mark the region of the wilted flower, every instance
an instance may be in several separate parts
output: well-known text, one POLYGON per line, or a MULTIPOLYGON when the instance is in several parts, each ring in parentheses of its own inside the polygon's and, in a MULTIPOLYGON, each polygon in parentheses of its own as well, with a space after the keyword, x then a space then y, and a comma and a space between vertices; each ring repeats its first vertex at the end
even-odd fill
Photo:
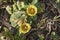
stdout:
POLYGON ((11 7, 9 6, 7 6, 6 9, 9 14, 12 14, 11 7))
POLYGON ((59 3, 60 1, 58 0, 56 0, 56 3, 59 3))
POLYGON ((19 19, 17 24, 19 25, 17 26, 20 26, 26 22, 27 20, 26 21, 27 16, 23 15, 20 17, 20 21, 19 19))
POLYGON ((1 36, 1 40, 10 40, 10 38, 9 37, 1 36))
POLYGON ((24 8, 24 2, 21 2, 21 7, 24 8))
POLYGON ((19 32, 24 34, 30 31, 31 27, 30 24, 26 23, 24 24, 22 24, 19 29, 19 32))
POLYGON ((37 14, 37 7, 33 5, 29 5, 27 8, 27 10, 26 10, 28 15, 31 16, 33 16, 37 14))

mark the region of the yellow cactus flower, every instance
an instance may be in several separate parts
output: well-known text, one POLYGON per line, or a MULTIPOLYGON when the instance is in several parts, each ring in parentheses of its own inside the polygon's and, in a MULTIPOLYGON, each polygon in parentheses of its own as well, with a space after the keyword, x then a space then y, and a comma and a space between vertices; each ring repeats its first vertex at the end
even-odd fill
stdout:
POLYGON ((26 23, 24 24, 22 24, 19 29, 19 32, 24 34, 30 31, 31 27, 30 24, 26 23))
POLYGON ((26 10, 28 15, 31 16, 33 16, 37 14, 37 7, 33 5, 29 5, 27 8, 27 10, 26 10))

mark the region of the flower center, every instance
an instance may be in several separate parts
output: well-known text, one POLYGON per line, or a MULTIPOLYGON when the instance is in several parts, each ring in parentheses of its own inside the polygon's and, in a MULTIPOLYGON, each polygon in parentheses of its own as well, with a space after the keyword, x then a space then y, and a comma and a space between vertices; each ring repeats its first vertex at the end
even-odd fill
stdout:
POLYGON ((23 24, 22 29, 23 31, 27 31, 28 30, 28 26, 24 25, 23 24))
POLYGON ((29 11, 29 13, 34 14, 35 10, 32 8, 30 8, 29 11))

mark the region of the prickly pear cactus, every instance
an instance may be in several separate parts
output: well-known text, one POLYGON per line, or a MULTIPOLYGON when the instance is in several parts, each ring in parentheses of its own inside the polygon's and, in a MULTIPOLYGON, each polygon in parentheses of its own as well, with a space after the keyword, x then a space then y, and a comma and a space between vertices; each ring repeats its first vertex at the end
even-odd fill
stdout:
POLYGON ((10 18, 10 21, 13 27, 14 27, 18 26, 17 22, 20 20, 21 16, 23 16, 25 13, 25 11, 17 11, 13 13, 10 18))

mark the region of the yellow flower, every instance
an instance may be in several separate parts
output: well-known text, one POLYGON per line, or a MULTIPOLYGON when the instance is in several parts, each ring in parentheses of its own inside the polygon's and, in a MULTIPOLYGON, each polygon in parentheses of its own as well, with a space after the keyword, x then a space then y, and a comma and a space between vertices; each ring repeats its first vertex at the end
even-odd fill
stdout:
POLYGON ((19 29, 19 32, 24 34, 30 31, 31 27, 30 24, 26 23, 24 24, 22 24, 19 29))
POLYGON ((27 10, 26 10, 28 15, 31 16, 33 16, 37 14, 37 7, 33 5, 29 5, 27 8, 27 10))

